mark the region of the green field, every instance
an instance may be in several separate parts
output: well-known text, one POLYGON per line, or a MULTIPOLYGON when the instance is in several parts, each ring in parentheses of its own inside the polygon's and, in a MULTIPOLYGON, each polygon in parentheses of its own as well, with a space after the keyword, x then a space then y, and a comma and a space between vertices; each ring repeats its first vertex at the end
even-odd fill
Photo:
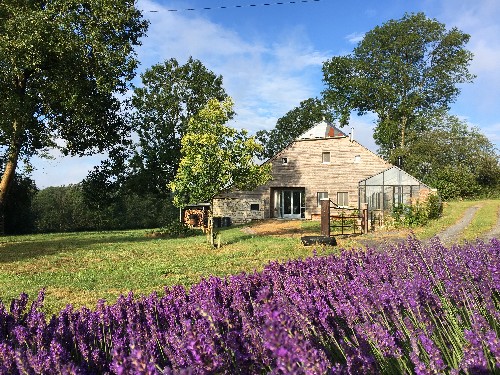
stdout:
MULTIPOLYGON (((70 302, 76 307, 85 306, 93 308, 99 299, 105 299, 112 304, 120 294, 132 291, 137 295, 148 294, 154 291, 161 292, 165 286, 177 284, 189 286, 210 275, 221 276, 261 270, 269 261, 309 257, 316 251, 319 255, 338 251, 343 247, 348 248, 361 246, 358 241, 364 236, 339 240, 339 246, 331 248, 315 248, 301 246, 300 235, 279 237, 267 235, 261 236, 249 234, 240 227, 234 226, 221 231, 221 249, 215 249, 208 246, 204 235, 181 239, 150 238, 144 230, 108 232, 94 232, 0 237, 0 297, 5 304, 10 304, 11 299, 26 291, 33 299, 41 288, 46 288, 46 311, 57 312, 70 302)), ((490 230, 496 223, 500 206, 500 200, 467 202, 451 202, 446 205, 443 217, 425 228, 414 230, 418 238, 429 238, 458 220, 467 208, 473 205, 480 206, 473 221, 461 235, 461 239, 472 239, 490 230)), ((301 225, 304 231, 319 233, 319 222, 304 221, 301 225)), ((369 236, 375 238, 377 234, 369 236)))

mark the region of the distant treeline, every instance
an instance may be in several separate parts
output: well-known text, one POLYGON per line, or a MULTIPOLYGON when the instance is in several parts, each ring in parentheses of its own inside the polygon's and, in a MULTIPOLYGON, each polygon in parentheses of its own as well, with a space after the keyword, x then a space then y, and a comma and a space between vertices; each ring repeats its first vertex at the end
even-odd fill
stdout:
POLYGON ((104 230, 138 229, 145 228, 159 228, 178 217, 178 209, 173 207, 169 198, 161 198, 148 194, 139 195, 133 192, 120 194, 102 205, 94 205, 86 194, 81 184, 46 188, 39 190, 31 179, 17 176, 9 194, 11 195, 5 208, 4 217, 4 234, 18 234, 104 230))

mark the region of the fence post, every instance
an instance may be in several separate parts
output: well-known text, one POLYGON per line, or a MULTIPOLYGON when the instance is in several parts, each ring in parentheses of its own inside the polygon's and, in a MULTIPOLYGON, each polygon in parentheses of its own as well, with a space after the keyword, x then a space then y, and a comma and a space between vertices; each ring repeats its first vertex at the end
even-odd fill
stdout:
POLYGON ((362 214, 362 230, 364 234, 368 233, 369 224, 368 223, 368 205, 367 203, 363 203, 362 214))
POLYGON ((326 237, 330 237, 330 200, 326 198, 325 199, 321 199, 321 235, 326 237))

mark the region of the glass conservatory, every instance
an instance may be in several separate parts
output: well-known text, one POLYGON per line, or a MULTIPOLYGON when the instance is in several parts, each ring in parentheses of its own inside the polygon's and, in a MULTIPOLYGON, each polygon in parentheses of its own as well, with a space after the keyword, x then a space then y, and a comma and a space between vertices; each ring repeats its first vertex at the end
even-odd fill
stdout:
POLYGON ((424 191, 426 195, 432 189, 396 166, 394 166, 386 170, 359 182, 359 198, 360 208, 363 203, 367 203, 369 212, 379 211, 380 212, 392 212, 393 208, 403 204, 409 205, 420 197, 424 191))

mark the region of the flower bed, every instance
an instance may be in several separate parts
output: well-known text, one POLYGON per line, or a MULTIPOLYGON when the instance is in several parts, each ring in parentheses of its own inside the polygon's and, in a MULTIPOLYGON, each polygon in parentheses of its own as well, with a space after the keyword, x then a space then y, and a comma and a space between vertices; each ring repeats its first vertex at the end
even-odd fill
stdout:
POLYGON ((136 298, 131 293, 110 305, 101 300, 94 310, 86 309, 75 310, 70 306, 48 320, 40 310, 43 300, 43 290, 29 307, 27 294, 13 301, 9 310, 0 304, 0 373, 17 374, 100 374, 221 373, 225 374, 280 373, 418 373, 476 373, 500 371, 500 241, 495 239, 486 244, 481 242, 446 248, 436 239, 425 245, 410 237, 404 244, 380 250, 345 251, 339 256, 315 257, 283 263, 271 263, 262 272, 203 280, 188 291, 179 286, 166 289, 165 294, 136 298))

